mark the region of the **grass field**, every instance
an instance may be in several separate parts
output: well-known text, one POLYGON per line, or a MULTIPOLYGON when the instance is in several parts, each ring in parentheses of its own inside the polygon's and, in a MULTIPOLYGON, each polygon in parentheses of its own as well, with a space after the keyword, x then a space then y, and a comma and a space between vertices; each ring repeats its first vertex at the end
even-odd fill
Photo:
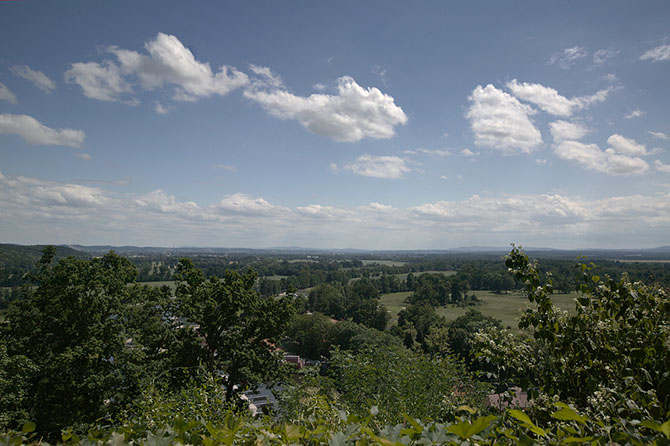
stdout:
MULTIPOLYGON (((483 302, 479 305, 466 307, 448 306, 436 308, 436 312, 448 320, 452 320, 464 314, 470 309, 475 309, 487 316, 491 316, 502 321, 503 327, 510 327, 514 330, 518 330, 518 320, 520 312, 530 305, 524 294, 516 293, 497 295, 489 291, 474 291, 467 294, 473 293, 483 302)), ((391 312, 392 320, 397 322, 397 314, 408 305, 404 301, 412 292, 399 292, 381 295, 380 301, 391 312)), ((559 308, 570 311, 574 309, 573 301, 578 293, 574 292, 569 294, 557 294, 552 296, 552 300, 559 308)))
POLYGON ((407 263, 406 262, 402 262, 387 260, 362 260, 363 265, 380 264, 378 265, 390 266, 394 267, 395 266, 403 266, 407 263))

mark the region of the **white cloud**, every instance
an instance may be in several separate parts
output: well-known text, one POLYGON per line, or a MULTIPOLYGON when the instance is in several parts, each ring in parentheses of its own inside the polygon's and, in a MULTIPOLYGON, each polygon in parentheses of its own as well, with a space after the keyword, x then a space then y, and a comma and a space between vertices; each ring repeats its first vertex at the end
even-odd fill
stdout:
POLYGON ((593 95, 587 96, 576 97, 569 99, 559 94, 555 89, 538 84, 533 84, 524 82, 520 83, 515 79, 507 83, 507 88, 511 90, 514 95, 520 99, 530 102, 536 105, 545 112, 559 116, 570 116, 575 112, 582 109, 587 108, 595 103, 604 102, 612 89, 610 88, 600 90, 593 95))
POLYGON ((250 63, 249 68, 257 77, 253 82, 259 86, 263 86, 279 88, 283 88, 284 86, 283 82, 281 77, 272 72, 269 67, 259 66, 250 63))
POLYGON ((86 97, 106 101, 118 101, 121 94, 132 92, 130 78, 135 76, 143 89, 151 91, 169 85, 174 87, 172 98, 176 100, 193 102, 201 98, 216 95, 224 96, 233 90, 249 83, 249 77, 232 66, 222 65, 217 73, 213 72, 209 64, 198 61, 189 49, 175 36, 162 33, 158 33, 155 39, 145 43, 146 54, 111 46, 106 50, 116 57, 118 64, 107 60, 103 65, 95 62, 73 63, 71 69, 66 74, 66 80, 80 84, 86 97))
POLYGON ((6 114, 0 114, 0 134, 14 134, 20 136, 26 141, 31 144, 46 145, 55 145, 66 146, 76 148, 80 147, 83 142, 86 134, 81 130, 65 129, 52 129, 42 124, 34 118, 28 115, 6 114))
POLYGON ((540 165, 546 165, 548 162, 548 160, 546 159, 536 159, 536 163, 540 165))
POLYGON ((670 44, 663 44, 647 51, 640 56, 640 60, 650 60, 654 62, 670 60, 670 44))
POLYGON ((638 143, 632 139, 630 139, 618 134, 614 134, 609 137, 607 141, 608 143, 616 153, 632 156, 642 156, 647 154, 646 147, 643 145, 638 143))
POLYGON ((412 171, 407 165, 405 160, 396 156, 376 156, 365 154, 358 157, 354 163, 345 166, 345 168, 350 170, 359 175, 377 178, 392 179, 402 179, 404 174, 412 171))
POLYGON ((670 135, 659 132, 649 131, 650 134, 654 137, 658 139, 666 140, 670 139, 670 135))
POLYGON ((284 90, 275 89, 271 90, 252 88, 245 90, 244 95, 259 104, 272 115, 281 119, 295 119, 309 131, 315 134, 328 137, 336 141, 345 142, 354 142, 365 138, 380 139, 387 139, 395 136, 395 126, 405 124, 408 118, 401 108, 394 103, 394 98, 373 87, 366 89, 357 84, 353 78, 345 76, 338 79, 338 95, 314 94, 307 97, 298 96, 284 90))
POLYGON ((14 93, 5 85, 1 82, 0 83, 0 100, 4 100, 9 102, 13 104, 17 104, 17 99, 14 93))
POLYGON ((638 157, 628 156, 627 151, 630 152, 632 148, 629 143, 631 141, 618 135, 612 135, 608 141, 616 147, 603 151, 595 144, 587 144, 576 141, 563 141, 554 146, 554 153, 560 158, 567 160, 575 161, 588 169, 604 173, 610 175, 637 175, 645 173, 649 170, 649 166, 647 162, 638 157), (627 141, 619 139, 622 138, 627 141))
POLYGON ((423 154, 435 157, 445 157, 451 155, 451 151, 444 149, 434 149, 419 148, 411 150, 406 150, 403 152, 407 154, 414 155, 423 154))
POLYGON ((608 73, 604 75, 603 75, 601 79, 611 83, 617 82, 618 81, 618 77, 614 74, 612 73, 608 73))
POLYGON ((42 72, 38 70, 34 70, 26 65, 15 65, 9 69, 17 76, 27 80, 34 84, 38 88, 47 93, 51 93, 56 87, 55 83, 42 72))
POLYGON ((656 170, 665 173, 670 173, 670 164, 665 164, 659 160, 655 160, 654 165, 656 170))
POLYGON ((274 205, 262 198, 254 198, 244 194, 239 193, 226 196, 213 207, 218 210, 231 211, 242 214, 264 214, 262 215, 274 214, 284 212, 286 208, 274 205))
POLYGON ((594 65, 599 66, 603 65, 609 62, 614 57, 619 54, 619 50, 609 49, 601 49, 596 51, 593 55, 593 61, 594 65))
POLYGON ((118 194, 102 188, 54 182, 33 178, 7 176, 0 174, 0 223, 4 237, 18 243, 138 244, 164 246, 173 243, 194 246, 265 247, 295 244, 316 247, 352 247, 374 249, 426 249, 445 248, 467 244, 506 245, 509 241, 536 242, 559 247, 583 247, 596 241, 602 247, 654 246, 665 240, 670 230, 670 194, 608 196, 585 199, 580 197, 550 193, 481 196, 475 195, 463 200, 422 202, 405 208, 373 201, 364 206, 341 207, 315 203, 291 208, 271 203, 262 198, 238 193, 227 195, 219 202, 209 205, 179 199, 159 189, 144 195, 118 194))
POLYGON ((478 152, 474 152, 469 149, 466 148, 461 151, 461 154, 467 157, 473 157, 478 155, 480 153, 478 152))
POLYGON ((89 161, 92 159, 90 155, 86 153, 81 153, 77 154, 77 156, 82 159, 89 161))
POLYGON ((575 47, 567 48, 560 52, 556 53, 552 55, 548 62, 551 65, 557 65, 562 68, 567 70, 571 68, 577 61, 589 55, 585 48, 576 46, 575 47))
POLYGON ((122 49, 115 47, 110 47, 108 51, 112 53, 117 57, 120 69, 124 74, 137 76, 143 88, 149 90, 159 88, 166 84, 175 86, 173 99, 183 101, 195 101, 200 98, 215 95, 223 96, 235 89, 248 84, 249 80, 247 75, 230 66, 222 65, 215 74, 209 64, 198 61, 189 49, 175 36, 162 33, 158 33, 155 39, 144 44, 148 55, 141 54, 135 51, 122 49))
POLYGON ((338 171, 338 165, 336 163, 332 162, 329 165, 330 170, 335 171, 335 172, 338 171))
POLYGON ((154 110, 156 113, 165 115, 166 114, 167 114, 175 108, 171 106, 165 106, 160 103, 161 102, 156 101, 155 103, 154 110))
POLYGON ((70 68, 65 74, 65 80, 70 83, 76 83, 81 87, 84 95, 89 98, 104 101, 120 101, 120 96, 125 93, 132 93, 131 87, 122 77, 118 66, 108 60, 104 65, 95 62, 79 63, 73 63, 70 68))
POLYGON ((529 117, 534 112, 530 107, 521 103, 515 98, 490 84, 485 87, 478 85, 473 91, 469 98, 471 104, 466 114, 475 137, 475 143, 479 146, 488 147, 508 154, 517 152, 530 153, 534 148, 542 143, 542 138, 538 129, 534 126, 529 117))
POLYGON ((579 140, 589 132, 589 129, 583 124, 579 122, 571 122, 560 120, 549 123, 549 126, 554 142, 560 142, 566 140, 579 140))
POLYGON ((623 117, 626 119, 630 119, 642 116, 646 113, 639 109, 635 109, 628 114, 623 117))
POLYGON ((440 176, 440 178, 444 180, 448 180, 448 177, 444 175, 440 176))

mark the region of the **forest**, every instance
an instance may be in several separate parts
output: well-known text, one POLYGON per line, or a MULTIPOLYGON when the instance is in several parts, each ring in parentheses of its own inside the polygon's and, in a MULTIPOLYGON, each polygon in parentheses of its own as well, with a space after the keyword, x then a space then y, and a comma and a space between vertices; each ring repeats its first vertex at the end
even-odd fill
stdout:
POLYGON ((6 291, 0 331, 0 443, 135 444, 606 444, 670 444, 670 306, 667 263, 625 263, 609 260, 543 258, 541 264, 515 245, 507 255, 394 254, 388 258, 369 255, 260 255, 199 256, 177 258, 165 255, 126 257, 111 251, 101 256, 47 246, 38 250, 4 249, 2 279, 6 291), (498 319, 480 313, 472 290, 524 291, 526 306, 515 331, 502 327, 498 319), (272 388, 280 403, 260 416, 251 415, 247 395, 260 385, 272 388), (408 291, 407 302, 394 321, 380 301, 381 294, 408 291), (551 299, 566 292, 576 293, 573 310, 559 310, 551 299), (449 321, 435 311, 447 305, 467 306, 467 312, 449 321), (289 352, 308 360, 310 365, 300 369, 286 359, 289 352), (172 285, 152 286, 147 279, 170 280, 172 285))

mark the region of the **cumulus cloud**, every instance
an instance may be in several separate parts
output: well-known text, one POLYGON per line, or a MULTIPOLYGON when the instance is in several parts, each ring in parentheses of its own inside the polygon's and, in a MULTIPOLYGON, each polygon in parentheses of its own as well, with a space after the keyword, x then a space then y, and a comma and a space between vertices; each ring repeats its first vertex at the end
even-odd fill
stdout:
POLYGON ((14 93, 5 85, 1 82, 0 83, 0 100, 4 100, 9 102, 13 104, 17 104, 17 99, 14 93))
POLYGON ((9 69, 17 76, 29 81, 38 88, 47 93, 51 93, 56 87, 55 83, 41 71, 33 69, 26 65, 15 65, 9 69))
POLYGON ((654 165, 656 170, 665 173, 670 173, 670 164, 665 164, 659 160, 655 160, 654 165))
POLYGON ((549 125, 551 134, 553 138, 554 142, 560 142, 566 140, 579 140, 589 132, 589 129, 583 124, 579 122, 570 122, 562 120, 558 120, 550 123, 549 125))
POLYGON ((31 144, 44 145, 55 145, 79 148, 83 142, 86 134, 80 130, 75 130, 67 128, 63 129, 53 129, 44 125, 34 118, 28 115, 6 114, 0 114, 0 134, 14 134, 20 136, 26 141, 31 144))
POLYGON ((478 155, 480 153, 478 152, 474 152, 469 149, 466 148, 461 151, 461 154, 467 157, 473 157, 478 155))
POLYGON ((667 43, 651 49, 645 52, 640 56, 640 60, 650 60, 654 62, 665 61, 670 60, 670 44, 667 43))
POLYGON ((411 171, 404 159, 396 156, 376 156, 365 154, 358 157, 355 162, 345 166, 346 169, 350 170, 359 175, 377 178, 392 179, 398 179, 403 178, 403 175, 411 171))
POLYGON ((475 143, 479 146, 488 147, 508 154, 517 152, 530 153, 534 148, 542 143, 542 138, 538 129, 534 126, 529 117, 533 112, 532 108, 519 102, 516 98, 490 84, 485 87, 478 85, 473 91, 469 98, 471 104, 466 114, 475 137, 475 143))
POLYGON ((551 65, 557 65, 565 70, 569 69, 579 60, 586 57, 588 54, 587 50, 583 47, 575 46, 576 47, 567 48, 562 51, 558 52, 551 56, 548 62, 551 65))
POLYGON ((670 139, 670 135, 666 134, 662 132, 649 131, 650 134, 654 137, 658 139, 666 140, 670 139))
POLYGON ((596 51, 593 55, 593 61, 594 65, 599 66, 603 65, 609 62, 614 57, 619 54, 619 51, 614 49, 601 49, 596 51))
POLYGON ((626 119, 630 119, 642 116, 646 113, 639 109, 635 109, 623 117, 626 119))
POLYGON ((507 83, 507 88, 518 98, 529 102, 537 106, 544 111, 551 114, 559 116, 570 116, 575 112, 582 109, 587 108, 595 103, 604 102, 612 89, 610 88, 600 90, 594 94, 588 96, 574 97, 569 99, 559 94, 555 89, 538 84, 533 84, 524 82, 520 83, 514 79, 507 83))
POLYGON ((619 247, 624 243, 652 245, 665 238, 670 230, 670 194, 630 195, 584 199, 580 197, 550 193, 481 196, 476 194, 464 200, 419 202, 405 208, 373 201, 366 205, 351 207, 314 203, 288 208, 261 198, 239 193, 226 195, 219 201, 209 205, 180 199, 160 189, 142 195, 114 193, 104 188, 15 176, 0 175, 0 223, 5 237, 20 243, 38 242, 99 244, 102 240, 114 244, 147 244, 163 246, 172 242, 189 245, 265 247, 292 244, 317 247, 354 247, 374 249, 435 249, 473 243, 503 245, 512 240, 528 242, 536 240, 558 246, 578 246, 593 237, 619 247))
POLYGON ((394 103, 394 98, 373 87, 365 89, 356 83, 354 79, 348 76, 343 76, 337 80, 337 95, 330 95, 318 93, 305 97, 296 95, 281 89, 252 88, 245 90, 244 95, 259 104, 273 116, 282 119, 295 119, 309 131, 315 134, 328 137, 336 141, 345 142, 354 142, 365 138, 378 139, 387 139, 395 136, 395 127, 407 123, 407 117, 401 108, 394 103))
POLYGON ((65 73, 65 78, 66 82, 78 84, 82 89, 84 95, 89 98, 104 101, 120 101, 120 96, 125 93, 132 93, 131 85, 122 78, 120 70, 114 63, 108 61, 103 64, 95 63, 97 62, 75 63, 71 64, 71 68, 65 73))
POLYGON ((66 80, 79 84, 87 97, 105 101, 118 101, 121 94, 132 92, 131 79, 137 78, 141 87, 146 90, 154 90, 168 85, 173 87, 172 99, 180 101, 195 101, 201 98, 216 95, 224 96, 233 90, 249 83, 248 76, 233 67, 222 65, 217 72, 213 71, 208 63, 198 61, 189 49, 175 36, 162 33, 158 33, 155 39, 145 43, 146 54, 113 46, 106 50, 117 58, 116 62, 106 61, 101 64, 95 62, 77 63, 72 64, 72 68, 66 73, 66 80))
POLYGON ((609 137, 607 141, 608 143, 616 153, 632 156, 642 156, 647 154, 646 147, 643 145, 638 143, 632 139, 627 138, 619 134, 614 134, 609 137))
POLYGON ((619 135, 612 135, 607 141, 613 146, 603 151, 595 144, 587 144, 577 141, 563 141, 554 146, 554 153, 560 158, 577 162, 587 169, 593 170, 610 175, 639 175, 649 171, 649 164, 641 158, 632 156, 636 150, 634 146, 630 144, 631 140, 624 138, 619 135))
POLYGON ((247 75, 230 66, 222 65, 215 74, 209 64, 198 61, 189 49, 185 47, 177 37, 163 33, 158 33, 155 39, 144 44, 148 55, 133 51, 110 46, 109 51, 117 57, 120 69, 125 74, 138 76, 143 89, 152 90, 169 84, 175 87, 173 99, 183 101, 195 101, 200 98, 215 95, 223 96, 235 89, 248 84, 249 80, 247 75))

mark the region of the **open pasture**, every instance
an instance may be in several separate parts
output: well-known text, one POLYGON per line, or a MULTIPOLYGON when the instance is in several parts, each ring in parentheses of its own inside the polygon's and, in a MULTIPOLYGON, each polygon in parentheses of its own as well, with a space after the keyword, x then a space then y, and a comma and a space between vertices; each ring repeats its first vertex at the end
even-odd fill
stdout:
MULTIPOLYGON (((485 315, 501 320, 504 328, 510 327, 514 330, 518 330, 518 320, 521 312, 531 305, 523 293, 496 294, 489 291, 469 291, 468 295, 474 294, 483 302, 477 305, 462 307, 450 305, 436 308, 436 312, 448 320, 453 320, 464 314, 470 309, 476 309, 485 315)), ((397 321, 397 314, 408 305, 404 301, 412 292, 387 293, 381 296, 380 301, 390 311, 393 322, 397 321)), ((560 308, 572 312, 574 308, 573 300, 579 294, 574 292, 567 294, 556 294, 552 296, 553 304, 560 308)))

